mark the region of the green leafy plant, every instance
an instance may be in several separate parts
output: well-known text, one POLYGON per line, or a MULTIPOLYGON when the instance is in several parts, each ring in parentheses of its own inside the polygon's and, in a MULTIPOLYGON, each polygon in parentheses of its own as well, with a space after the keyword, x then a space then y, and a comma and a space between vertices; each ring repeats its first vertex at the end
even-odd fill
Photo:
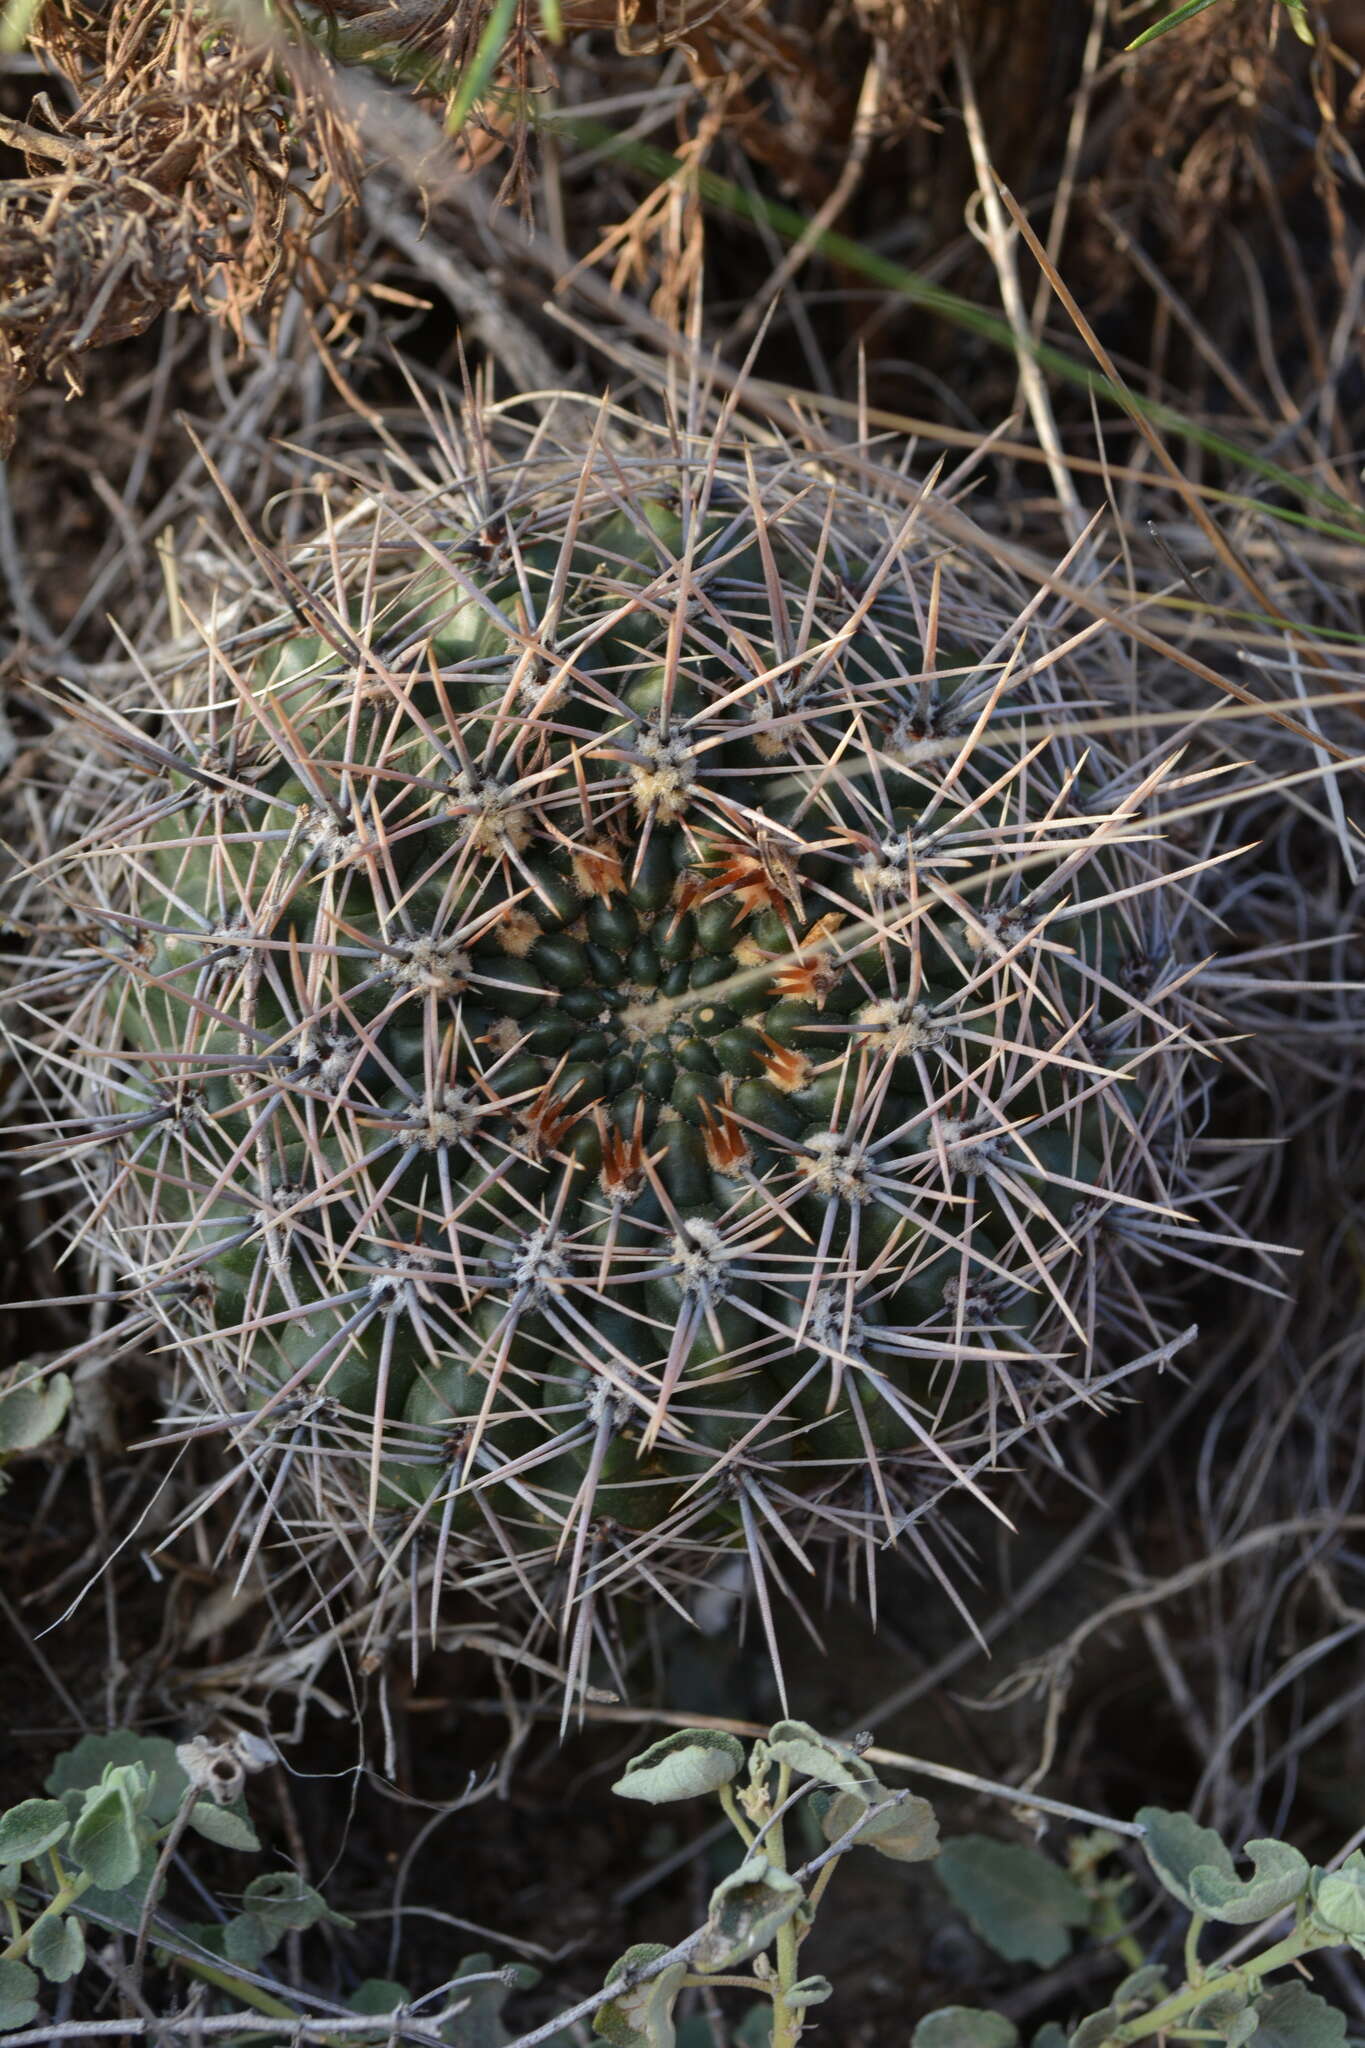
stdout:
MULTIPOLYGON (((1185 0, 1185 4, 1178 6, 1146 29, 1128 44, 1129 51, 1137 50, 1185 24, 1214 5, 1224 4, 1224 0, 1185 0)), ((1307 0, 1278 0, 1297 36, 1311 46, 1315 40, 1307 13, 1307 0)))
MULTIPOLYGON (((1031 1845, 969 1834, 940 1843, 934 1808, 913 1793, 886 1791, 863 1754, 871 1738, 849 1745, 829 1741, 804 1723, 785 1720, 745 1751, 735 1736, 713 1729, 684 1729, 656 1743, 630 1763, 614 1791, 653 1804, 706 1795, 717 1797, 743 1848, 742 1863, 713 1890, 706 1924, 676 1948, 637 1943, 614 1966, 593 2019, 597 2035, 618 2048, 674 2048, 681 2040, 674 2005, 686 1988, 727 1988, 754 1997, 738 2038, 776 2048, 794 2048, 806 2029, 808 2012, 834 1995, 827 1978, 803 1974, 801 1952, 840 1857, 859 1844, 906 1863, 935 1859, 935 1872, 980 1937, 1005 1960, 1051 1971, 1081 1939, 1110 1951, 1121 1979, 1102 2008, 1042 2026, 1032 2048, 1126 2048, 1146 2038, 1218 2040, 1233 2048, 1345 2048, 1345 2017, 1298 1977, 1268 1981, 1317 1952, 1345 1946, 1365 1955, 1365 1856, 1357 1849, 1335 1869, 1314 1869, 1292 1845, 1273 1840, 1247 1843, 1248 1877, 1218 1835, 1183 1814, 1145 1807, 1133 1828, 1160 1883, 1190 1912, 1180 1977, 1148 1956, 1127 1918, 1135 1877, 1115 1861, 1120 1837, 1100 1828, 1069 1839, 1065 1865, 1031 1845), (1208 1927, 1265 1928, 1266 1938, 1206 1964, 1199 1954, 1208 1927), (807 1805, 828 1846, 794 1870, 788 1846, 800 1806, 807 1805)), ((991 2010, 953 2006, 928 2014, 914 2030, 914 2048, 1018 2048, 1013 2021, 991 2010)))
MULTIPOLYGON (((25 2027, 37 2015, 41 1980, 57 1986, 80 1974, 86 1959, 86 1926, 90 1916, 148 1930, 171 1854, 187 1832, 242 1852, 261 1848, 240 1800, 246 1765, 226 1746, 185 1746, 180 1752, 166 1739, 117 1734, 86 1738, 57 1762, 47 1780, 48 1797, 27 1799, 0 1816, 0 1891, 11 1938, 0 1953, 0 2029, 25 2027)), ((280 1880, 257 1880, 267 1891, 280 1880)))
MULTIPOLYGON (((1078 1930, 1109 1947, 1126 1972, 1104 2006, 1060 2028, 1051 2021, 1034 2042, 1048 2048, 1124 2048, 1145 2038, 1215 2040, 1240 2048, 1345 2048, 1346 2018, 1299 1977, 1267 1981, 1317 1952, 1347 1946, 1365 1954, 1365 1856, 1354 1850, 1336 1869, 1314 1869, 1292 1845, 1273 1840, 1251 1841, 1244 1849, 1252 1874, 1240 1876, 1237 1859, 1217 1834, 1183 1813, 1148 1807, 1137 1814, 1143 1851, 1160 1882, 1189 1914, 1181 1972, 1149 1959, 1128 1925, 1123 1905, 1135 1882, 1129 1873, 1109 1874, 1118 1839, 1102 1830, 1072 1840, 1066 1869, 1033 1847, 970 1836, 945 1843, 937 1871, 981 1938, 1005 1958, 1050 1969, 1068 1956, 1078 1930), (1223 1959, 1205 1963, 1199 1952, 1208 1929, 1222 1925, 1230 1929, 1266 1928, 1264 1941, 1242 1941, 1223 1959)), ((915 2048, 1015 2048, 1019 2035, 1011 2022, 988 2010, 951 2008, 925 2018, 915 2032, 915 2048)))
POLYGON ((743 1860, 713 1889, 706 1923, 674 1951, 646 1943, 632 1947, 614 1966, 593 2019, 596 2034, 615 2048, 673 2048, 678 2039, 672 2008, 684 1989, 704 1986, 748 1993, 754 2001, 745 2023, 745 2040, 770 2040, 773 2048, 795 2048, 806 2027, 806 2015, 834 1994, 828 1978, 802 1972, 800 1951, 842 1855, 858 1844, 898 1862, 926 1861, 938 1852, 937 1822, 930 1804, 909 1792, 888 1792, 859 1753, 859 1747, 832 1742, 801 1721, 780 1721, 746 1753, 736 1736, 711 1729, 685 1729, 666 1737, 634 1759, 612 1789, 620 1796, 654 1805, 714 1793, 743 1848, 743 1860), (828 1846, 795 1871, 788 1845, 798 1808, 807 1802, 828 1846))
MULTIPOLYGON (((244 1855, 261 1852, 242 1797, 247 1776, 272 1754, 252 1738, 181 1743, 123 1732, 87 1737, 55 1762, 44 1791, 0 1815, 0 1894, 10 1939, 0 1952, 0 2034, 39 2022, 44 1986, 61 1988, 87 1972, 90 1936, 118 1932, 132 1941, 134 1982, 145 1958, 189 1975, 232 2010, 248 2008, 243 2037, 266 2020, 337 2048, 379 2040, 357 2023, 374 2015, 387 2039, 443 2040, 449 2048, 568 2048, 586 2022, 612 2048, 709 2048, 713 2030, 704 2012, 679 2013, 688 1993, 733 1994, 746 2002, 729 2033, 744 2048, 796 2048, 837 1988, 802 1956, 842 1858, 859 1847, 901 1864, 931 1864, 949 1900, 1005 1962, 1051 1972, 1085 1944, 1110 1956, 1118 1983, 1098 2008, 1046 2019, 1030 2048, 1128 2048, 1145 2039, 1220 2041, 1228 2048, 1346 2048, 1346 2018, 1305 1981, 1300 1966, 1316 1954, 1345 1947, 1365 1957, 1365 1855, 1357 1849, 1334 1866, 1315 1868, 1287 1842, 1252 1840, 1239 1857, 1188 1814, 1144 1807, 1135 1821, 1070 1836, 1061 1862, 1034 1845, 972 1834, 941 1841, 934 1806, 908 1789, 890 1790, 874 1770, 870 1736, 840 1743, 790 1718, 746 1744, 724 1727, 680 1728, 634 1757, 612 1788, 620 1798, 652 1807, 713 1797, 738 1842, 738 1862, 713 1888, 704 1922, 676 1945, 637 1941, 615 1962, 598 1991, 525 2034, 512 2036, 503 2013, 507 1998, 539 1981, 524 1963, 496 1968, 486 1954, 463 1958, 436 1995, 413 2001, 403 1984, 370 1979, 319 2015, 316 1998, 269 1975, 265 1965, 289 1934, 352 1924, 292 1870, 267 1871, 245 1883, 212 1923, 193 1922, 167 1911, 164 1894, 173 1858, 198 1840, 244 1855), (1137 1872, 1120 1858, 1120 1826, 1139 1841, 1155 1877, 1189 1917, 1176 1969, 1162 1928, 1155 1954, 1137 1934, 1137 1872), (1239 1937, 1223 1956, 1201 1956, 1209 1932, 1223 1926, 1239 1937)), ((913 2033, 914 2048, 1019 2048, 1014 2021, 991 2009, 950 2006, 924 2016, 913 2033)))
MULTIPOLYGON (((743 1862, 714 1889, 706 1924, 674 1949, 638 1943, 616 1963, 594 2021, 599 2036, 621 2048, 671 2048, 693 2038, 674 2022, 674 2004, 685 1989, 723 1988, 755 1995, 735 2037, 758 2048, 792 2048, 806 2029, 808 2012, 834 1995, 827 1978, 804 1974, 800 1954, 841 1857, 854 1847, 867 1847, 896 1862, 933 1864, 950 1898, 1002 1957, 1048 1969, 1067 1955, 1078 1932, 1112 1946, 1133 1973, 1145 1959, 1125 1927, 1118 1903, 1131 1880, 1102 1870, 1118 1844, 1114 1834, 1097 1830, 1073 1839, 1066 1869, 1031 1846, 966 1835, 941 1843, 934 1807, 908 1790, 889 1791, 871 1767, 868 1737, 849 1744, 832 1741, 800 1721, 778 1722, 746 1752, 736 1736, 716 1729, 685 1729, 666 1737, 634 1759, 613 1788, 618 1795, 657 1804, 710 1794, 716 1796, 743 1848, 743 1862), (824 1847, 794 1870, 789 1845, 799 1831, 824 1839, 824 1847)), ((927 2016, 915 2037, 920 2048, 1014 2048, 1015 2028, 999 2014, 952 2007, 927 2016)))
MULTIPOLYGON (((263 2016, 320 2031, 308 2008, 283 1995, 290 1987, 265 1988, 259 1973, 286 1937, 327 1923, 345 1928, 352 1924, 291 1869, 270 1871, 249 1880, 215 1922, 199 1923, 167 1912, 164 1899, 172 1858, 198 1838, 241 1855, 261 1852, 242 1797, 247 1776, 274 1754, 267 1745, 247 1736, 174 1744, 165 1738, 115 1731, 86 1737, 54 1763, 42 1797, 28 1798, 0 1815, 0 1898, 10 1937, 0 1951, 0 2034, 29 2027, 39 2019, 44 1986, 61 1987, 87 1970, 89 1945, 113 1930, 132 1938, 134 1977, 148 1956, 263 2016)), ((499 1969, 481 1955, 465 1958, 453 1975, 443 2017, 431 2024, 451 2048, 499 2048, 510 2039, 500 2015, 508 1995, 535 1982, 539 1973, 517 1963, 499 1969)), ((356 1987, 341 2014, 392 2014, 409 1999, 404 1986, 371 1980, 356 1987)), ((361 2048, 372 2037, 349 2028, 336 2037, 334 2048, 361 2048)))

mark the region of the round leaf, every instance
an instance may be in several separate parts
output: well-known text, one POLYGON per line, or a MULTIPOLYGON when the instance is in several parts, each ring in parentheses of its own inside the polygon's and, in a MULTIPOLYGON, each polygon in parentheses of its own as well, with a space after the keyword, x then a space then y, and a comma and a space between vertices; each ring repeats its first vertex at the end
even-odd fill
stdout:
POLYGON ((65 1807, 57 1800, 29 1799, 0 1815, 0 1863, 17 1864, 32 1860, 60 1842, 68 1831, 70 1823, 65 1807))
POLYGON ((91 1793, 70 1837, 70 1852, 79 1866, 101 1890, 116 1891, 130 1883, 137 1873, 141 1859, 141 1845, 125 1788, 116 1782, 91 1793))
POLYGON ((978 1836, 962 1836, 946 1843, 935 1867, 955 1902, 986 1941, 1009 1961, 1030 1961, 1045 1969, 1061 1961, 1070 1949, 1070 1929, 1087 1926, 1091 1907, 1083 1892, 1063 1870, 1033 1848, 978 1836))
POLYGON ((39 2009, 36 1995, 39 1988, 38 1976, 25 1962, 14 1960, 0 1960, 0 2031, 11 2031, 27 2026, 38 2015, 39 2009))
POLYGON ((1336 1872, 1323 1875, 1318 1881, 1314 1903, 1315 1918, 1325 1927, 1353 1939, 1365 1938, 1365 1861, 1357 1852, 1336 1872))
POLYGON ((744 1751, 736 1738, 722 1731, 688 1728, 660 1740, 630 1762, 612 1790, 620 1796, 656 1804, 707 1794, 732 1781, 744 1766, 744 1751))
POLYGON ((1300 1982, 1289 1982, 1277 1986, 1255 2002, 1258 2026, 1251 2040, 1254 2048, 1345 2048, 1347 2029, 1346 2016, 1300 1982))
POLYGON ((791 2009, 802 2010, 825 2002, 833 1996, 833 1986, 824 1975, 813 1975, 796 1982, 787 1994, 786 2002, 791 2009))
POLYGON ((345 2002, 349 2010, 358 2016, 379 2015, 392 2013, 409 2002, 411 1993, 402 1985, 391 1980, 366 1979, 348 1996, 345 2002))
POLYGON ((1130 2008, 1146 2009, 1158 2004, 1168 1996, 1171 1989, 1165 1969, 1158 1965, 1143 1965, 1125 1977, 1114 1994, 1114 2003, 1126 2010, 1130 2008))
POLYGON ((871 1774, 848 1749, 830 1742, 809 1725, 801 1721, 784 1720, 772 1727, 765 1742, 772 1761, 828 1786, 854 1793, 871 1774))
POLYGON ((154 1822, 162 1826, 174 1818, 189 1788, 188 1778, 176 1759, 175 1745, 164 1737, 138 1735, 128 1730, 114 1730, 105 1734, 87 1735, 57 1758, 45 1782, 47 1791, 57 1798, 70 1791, 82 1791, 99 1784, 108 1765, 140 1764, 146 1772, 150 1783, 145 1810, 154 1822))
POLYGON ((248 1911, 233 1916, 222 1929, 224 1953, 229 1960, 247 1969, 256 1970, 283 1935, 284 1930, 270 1928, 255 1914, 248 1911))
MULTIPOLYGON (((67 1374, 58 1372, 44 1381, 34 1378, 0 1392, 0 1454, 34 1448, 50 1438, 64 1419, 72 1398, 72 1384, 67 1374)), ((16 1376, 22 1376, 27 1368, 20 1366, 16 1376)))
POLYGON ((808 1917, 805 1895, 799 1883, 786 1872, 770 1864, 766 1856, 752 1855, 716 1888, 711 1897, 706 1927, 693 1956, 694 1967, 703 1974, 726 1970, 766 1949, 780 1928, 799 1914, 808 1917))
POLYGON ((85 1943, 83 1927, 75 1917, 53 1915, 41 1919, 34 1925, 29 1952, 33 1963, 47 1980, 60 1985, 78 1974, 85 1962, 85 1943))
POLYGON ((334 1925, 351 1926, 350 1921, 330 1909, 320 1893, 308 1885, 294 1871, 268 1873, 246 1885, 242 1898, 244 1908, 258 1918, 273 1936, 288 1931, 302 1931, 324 1921, 334 1925))
POLYGON ((594 2033, 617 2048, 675 2048, 677 2038, 672 2009, 688 1969, 683 1961, 673 1963, 644 1982, 631 1985, 628 1980, 636 1972, 668 1952, 659 1944, 636 1944, 614 1963, 606 1978, 607 1987, 626 1980, 627 1987, 602 2003, 593 2014, 594 2033))
POLYGON ((205 1838, 223 1847, 243 1851, 258 1851, 261 1845, 248 1820, 230 1807, 221 1807, 203 1800, 196 1802, 189 1815, 189 1826, 205 1838))
POLYGON ((986 2010, 951 2005, 928 2015, 916 2026, 912 2039, 913 2048, 1013 2048, 1018 2039, 1017 2030, 1013 2023, 1002 2015, 986 2010))
POLYGON ((1122 2023, 1123 2016, 1120 2007, 1109 2005, 1083 2019, 1069 2037, 1068 2048, 1102 2048, 1122 2023))
MULTIPOLYGON (((898 1803, 864 1821, 854 1846, 869 1847, 891 1860, 909 1863, 929 1860, 938 1854, 939 1845, 937 1819, 932 1805, 915 1795, 906 1795, 898 1803)), ((893 1796, 874 1779, 855 1793, 838 1793, 820 1806, 819 1817, 826 1842, 840 1841, 870 1808, 893 1796)))
POLYGON ((1214 1830, 1200 1826, 1189 1814, 1144 1806, 1135 1817, 1143 1829, 1143 1848, 1160 1882, 1191 1912, 1199 1911, 1189 1888, 1190 1873, 1197 1867, 1211 1869, 1235 1881, 1235 1866, 1230 1853, 1214 1830))

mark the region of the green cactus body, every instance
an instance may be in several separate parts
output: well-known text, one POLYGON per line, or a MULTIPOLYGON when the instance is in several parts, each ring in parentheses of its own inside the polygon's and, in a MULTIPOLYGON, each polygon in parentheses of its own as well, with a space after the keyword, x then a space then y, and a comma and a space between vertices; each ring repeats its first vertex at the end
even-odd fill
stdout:
POLYGON ((1001 1408, 1020 1425, 1048 1417, 1088 1375, 1104 1218, 1162 1194, 1153 1160, 1175 1127, 1188 1038, 1132 964, 1163 949, 1162 857, 1150 822, 1164 779, 1090 745, 1047 665, 1015 686, 950 576, 938 607, 957 652, 922 651, 932 555, 897 539, 903 514, 831 462, 808 472, 760 449, 761 489, 748 483, 742 450, 626 464, 585 438, 578 450, 508 459, 497 505, 464 476, 421 498, 380 491, 346 541, 339 584, 327 547, 294 563, 309 622, 281 624, 266 653, 214 656, 164 723, 176 765, 111 824, 99 871, 120 962, 92 1002, 105 1052, 101 1107, 118 1117, 117 1243, 189 1344, 202 1395, 279 1422, 322 1400, 325 1484, 360 1516, 439 1522, 446 1538, 546 1564, 602 1537, 611 1556, 713 1553, 772 1523, 884 1538, 925 1493, 974 1476, 991 1458, 1001 1408))

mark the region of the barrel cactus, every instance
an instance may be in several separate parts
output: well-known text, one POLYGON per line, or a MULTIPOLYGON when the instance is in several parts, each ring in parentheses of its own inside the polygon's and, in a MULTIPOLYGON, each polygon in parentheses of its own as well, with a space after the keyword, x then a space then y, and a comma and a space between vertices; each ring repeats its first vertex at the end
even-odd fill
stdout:
POLYGON ((866 454, 790 449, 732 419, 704 438, 564 397, 547 418, 470 406, 414 459, 321 487, 313 539, 278 560, 255 548, 273 590, 202 624, 205 652, 103 726, 121 796, 95 820, 64 881, 82 925, 65 1057, 80 1078, 75 1143, 93 1197, 83 1231, 171 1333, 181 1413, 230 1437, 259 1498, 435 1598, 454 1581, 519 1588, 583 1644, 594 1596, 652 1588, 677 1600, 719 1553, 746 1548, 764 1598, 830 1536, 867 1551, 900 1537, 924 1549, 928 1511, 946 1490, 989 1491, 988 1472, 1107 1384, 1099 1334, 1155 1331, 1123 1250, 1177 1213, 1198 1035, 1172 930, 1195 916, 1160 828, 1174 767, 1089 691, 1082 665, 992 568, 936 538, 932 496, 866 454))

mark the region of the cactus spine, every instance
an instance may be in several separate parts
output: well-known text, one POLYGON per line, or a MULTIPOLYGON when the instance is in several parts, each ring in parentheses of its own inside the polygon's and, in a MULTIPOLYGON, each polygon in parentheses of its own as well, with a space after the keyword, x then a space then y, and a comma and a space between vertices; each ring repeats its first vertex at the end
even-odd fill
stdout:
POLYGON ((981 1492, 992 1465, 1105 1383, 1095 1341, 1107 1322, 1131 1335, 1144 1313, 1114 1247, 1176 1210, 1197 1043, 1171 928, 1194 917, 1159 828, 1177 785, 1172 762, 1090 719, 1105 708, 1030 604, 1020 620, 997 573, 935 539, 932 497, 866 457, 788 449, 730 419, 713 437, 653 429, 567 397, 539 424, 473 407, 424 451, 431 468, 325 492, 313 542, 266 566, 275 592, 114 729, 123 793, 67 867, 65 889, 97 942, 77 959, 67 1054, 83 1078, 72 1131, 93 1195, 87 1226, 181 1346, 184 1410, 220 1422, 271 1507, 373 1544, 381 1576, 414 1558, 422 1584, 518 1585, 588 1644, 593 1597, 649 1586, 676 1599, 719 1552, 746 1547, 765 1603, 820 1538, 925 1546, 925 1508, 953 1486, 981 1492))

